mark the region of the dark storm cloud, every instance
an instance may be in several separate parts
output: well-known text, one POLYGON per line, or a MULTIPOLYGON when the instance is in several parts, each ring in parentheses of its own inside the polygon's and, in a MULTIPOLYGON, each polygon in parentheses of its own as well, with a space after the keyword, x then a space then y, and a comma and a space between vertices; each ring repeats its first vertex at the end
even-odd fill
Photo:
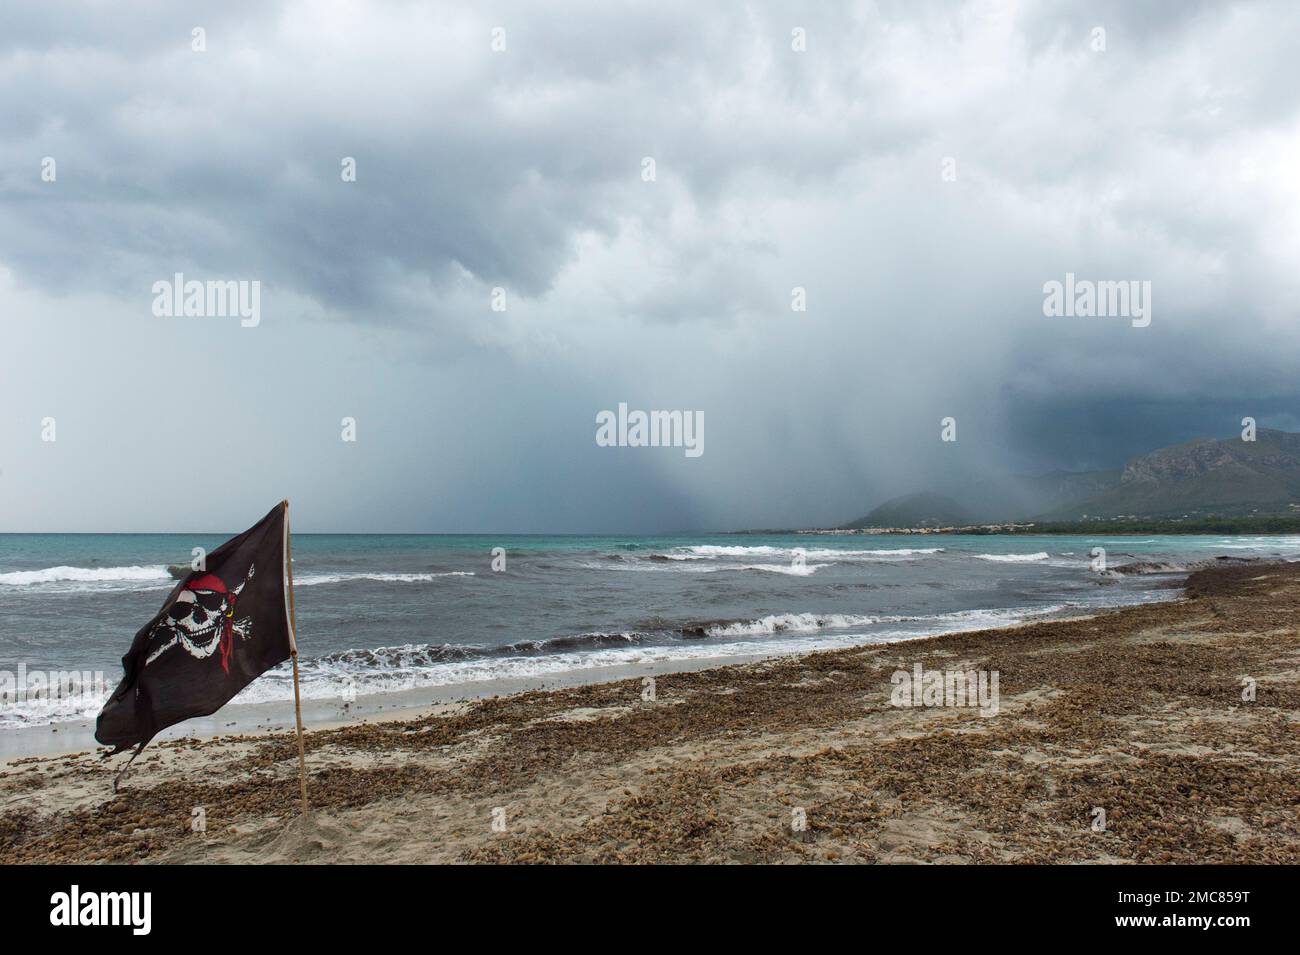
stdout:
MULTIPOLYGON (((560 18, 523 6, 502 12, 508 50, 495 54, 488 48, 492 19, 473 15, 434 16, 419 5, 389 4, 366 8, 331 7, 319 23, 311 5, 266 5, 193 12, 161 7, 138 14, 147 28, 132 30, 136 14, 110 16, 94 5, 64 33, 48 14, 11 14, 5 111, 4 258, 34 280, 54 285, 118 286, 179 266, 245 274, 308 294, 322 306, 360 320, 393 320, 408 285, 437 293, 465 272, 481 283, 539 297, 573 256, 578 233, 614 234, 630 218, 660 228, 676 211, 639 182, 642 156, 655 157, 667 186, 684 183, 689 201, 719 200, 723 184, 752 170, 791 178, 822 176, 867 149, 871 139, 804 113, 795 90, 785 108, 798 124, 779 122, 777 104, 744 98, 753 43, 785 46, 784 31, 763 39, 741 14, 699 24, 670 12, 585 5, 560 18), (60 163, 58 190, 46 189, 31 173, 46 154, 60 163), (357 159, 358 183, 343 187, 339 167, 344 156, 357 159), (190 50, 191 23, 206 29, 207 52, 190 50), (369 26, 341 36, 332 14, 369 26)), ((873 137, 894 133, 887 123, 873 137)))
POLYGON ((234 379, 223 409, 239 426, 248 467, 191 472, 223 505, 231 527, 266 493, 306 496, 323 529, 608 530, 834 523, 956 471, 1114 466, 1136 450, 1231 428, 1242 415, 1294 421, 1297 392, 1300 119, 1293 48, 1300 12, 1285 3, 1192 3, 566 4, 562 13, 521 2, 486 8, 387 2, 7 6, 0 14, 0 307, 5 315, 2 527, 89 529, 108 498, 126 527, 182 522, 185 485, 164 471, 135 468, 128 457, 192 427, 187 403, 234 379), (179 270, 191 277, 262 280, 267 318, 259 330, 153 318, 149 288, 179 270), (707 452, 697 460, 594 446, 594 415, 618 404, 704 411, 707 452), (1082 278, 1152 281, 1155 317, 1147 329, 1116 319, 1045 318, 1042 285, 1070 272, 1082 278), (32 444, 33 423, 49 413, 62 422, 58 449, 32 444), (364 439, 340 449, 337 421, 357 414, 364 439), (937 442, 941 416, 960 418, 957 446, 937 442), (508 311, 489 310, 493 287, 507 289, 508 311), (342 158, 356 158, 357 183, 340 180, 342 158), (40 181, 45 156, 58 161, 57 183, 40 181), (806 290, 808 312, 791 312, 793 288, 806 290), (101 475, 99 501, 84 490, 88 471, 101 475), (206 29, 207 52, 191 50, 193 28, 206 29), (505 28, 506 51, 491 50, 493 27, 505 28), (655 159, 655 182, 642 181, 643 158, 655 159))

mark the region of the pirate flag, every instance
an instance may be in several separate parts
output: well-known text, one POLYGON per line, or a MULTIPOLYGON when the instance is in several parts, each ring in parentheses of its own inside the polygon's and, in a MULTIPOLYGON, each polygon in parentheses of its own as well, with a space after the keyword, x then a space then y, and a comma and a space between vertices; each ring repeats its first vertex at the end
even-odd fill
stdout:
POLYGON ((95 737, 101 744, 114 746, 113 754, 136 744, 140 749, 162 729, 189 718, 212 714, 262 673, 290 657, 294 644, 285 580, 288 569, 287 502, 282 502, 251 528, 206 555, 205 569, 191 572, 171 591, 159 613, 139 630, 123 661, 124 677, 98 716, 95 737))

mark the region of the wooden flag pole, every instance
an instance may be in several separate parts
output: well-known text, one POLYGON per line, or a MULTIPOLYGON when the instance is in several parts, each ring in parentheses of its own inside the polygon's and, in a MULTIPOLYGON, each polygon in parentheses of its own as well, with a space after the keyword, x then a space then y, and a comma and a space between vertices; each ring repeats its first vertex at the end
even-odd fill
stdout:
POLYGON ((294 600, 291 534, 289 529, 288 500, 283 501, 284 512, 285 540, 285 564, 287 579, 291 635, 290 640, 293 674, 297 736, 301 805, 303 816, 309 813, 306 783, 304 736, 301 709, 299 678, 298 653, 296 639, 296 614, 294 600))

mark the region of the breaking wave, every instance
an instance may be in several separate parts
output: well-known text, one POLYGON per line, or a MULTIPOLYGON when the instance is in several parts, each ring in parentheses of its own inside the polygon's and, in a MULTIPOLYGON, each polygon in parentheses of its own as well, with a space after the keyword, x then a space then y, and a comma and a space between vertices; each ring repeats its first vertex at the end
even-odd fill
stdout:
MULTIPOLYGON (((82 591, 148 589, 158 585, 168 585, 191 574, 190 565, 140 565, 96 568, 60 566, 28 571, 15 571, 0 573, 0 587, 40 587, 42 593, 74 593, 82 591)), ((295 579, 295 585, 301 587, 362 581, 404 583, 427 583, 443 578, 475 576, 474 572, 464 571, 421 573, 373 572, 327 572, 303 574, 295 579)))
POLYGON ((793 558, 797 550, 802 552, 806 558, 819 560, 836 559, 905 557, 929 555, 943 552, 943 548, 852 549, 826 548, 791 548, 764 546, 697 545, 678 549, 675 553, 655 555, 651 559, 670 560, 700 560, 724 557, 767 556, 793 558))
POLYGON ((821 615, 809 613, 770 615, 756 620, 738 621, 707 627, 705 633, 709 636, 719 637, 734 636, 749 636, 790 632, 810 632, 823 629, 839 629, 857 626, 867 626, 880 622, 880 617, 840 614, 821 615))
POLYGON ((95 568, 59 566, 37 570, 0 573, 0 585, 15 586, 33 586, 45 584, 69 582, 86 583, 99 583, 125 581, 138 582, 166 581, 172 578, 166 565, 148 565, 95 568))
POLYGON ((1153 575, 1189 573, 1216 566, 1235 566, 1260 562, 1263 558, 1249 557, 1218 556, 1214 558, 1195 560, 1136 560, 1130 563, 1112 567, 1110 573, 1120 575, 1153 575))
MULTIPOLYGON (((450 645, 409 645, 331 654, 301 663, 303 696, 319 700, 342 699, 347 694, 374 694, 502 679, 532 678, 608 667, 723 658, 769 657, 821 650, 904 641, 944 633, 1005 626, 1066 610, 1067 604, 1044 607, 973 610, 931 615, 874 617, 836 614, 781 614, 754 620, 682 625, 678 630, 653 632, 589 633, 491 648, 450 645)), ((292 674, 283 664, 238 694, 234 703, 273 702, 292 698, 292 674)))
POLYGON ((0 728, 14 728, 93 719, 111 695, 112 686, 98 695, 87 695, 71 699, 56 697, 52 699, 28 700, 0 703, 0 728))
POLYGON ((620 559, 613 563, 581 562, 579 566, 590 569, 612 569, 637 572, 672 571, 706 574, 741 571, 761 571, 801 577, 812 576, 816 571, 831 565, 827 563, 810 563, 799 565, 793 563, 751 564, 700 562, 693 561, 688 563, 674 562, 660 555, 643 562, 620 559))
POLYGON ((294 579, 295 586, 308 586, 341 583, 358 580, 382 582, 415 583, 430 582, 441 578, 475 576, 475 572, 452 571, 448 572, 428 573, 330 573, 307 574, 294 579))
POLYGON ((894 615, 868 616, 845 614, 822 615, 807 613, 771 615, 755 620, 729 622, 707 628, 705 632, 710 636, 721 637, 803 632, 871 626, 882 624, 917 623, 971 623, 983 627, 1003 626, 1024 619, 1057 613, 1067 608, 1064 603, 1035 608, 977 609, 930 615, 894 615))

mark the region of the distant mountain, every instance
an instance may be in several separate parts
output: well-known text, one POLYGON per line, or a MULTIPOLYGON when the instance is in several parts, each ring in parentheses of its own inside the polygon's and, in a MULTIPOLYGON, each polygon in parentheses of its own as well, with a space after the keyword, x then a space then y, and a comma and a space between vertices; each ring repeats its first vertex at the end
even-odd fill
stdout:
POLYGON ((1154 451, 1131 460, 1124 468, 1116 486, 1101 493, 1055 508, 1042 515, 1046 519, 1074 519, 1134 515, 1144 517, 1227 516, 1288 513, 1300 502, 1300 434, 1271 430, 1258 430, 1254 443, 1236 439, 1201 439, 1154 451))
POLYGON ((850 528, 879 527, 937 527, 960 526, 971 522, 972 516, 950 497, 930 492, 921 492, 895 498, 876 508, 868 514, 846 526, 850 528))
POLYGON ((1076 502, 1105 494, 1119 485, 1122 473, 1120 468, 1102 471, 1072 472, 1057 470, 1038 476, 1008 475, 1000 478, 966 482, 949 493, 978 523, 987 523, 1029 519, 1040 514, 1055 512, 1076 502))
POLYGON ((941 526, 1019 521, 1075 521, 1085 519, 1219 517, 1300 512, 1300 434, 1264 429, 1257 432, 1255 441, 1204 438, 1147 453, 1129 461, 1123 469, 1085 472, 1056 471, 1040 476, 1012 476, 968 482, 946 495, 922 492, 890 500, 845 527, 894 526, 941 526))

